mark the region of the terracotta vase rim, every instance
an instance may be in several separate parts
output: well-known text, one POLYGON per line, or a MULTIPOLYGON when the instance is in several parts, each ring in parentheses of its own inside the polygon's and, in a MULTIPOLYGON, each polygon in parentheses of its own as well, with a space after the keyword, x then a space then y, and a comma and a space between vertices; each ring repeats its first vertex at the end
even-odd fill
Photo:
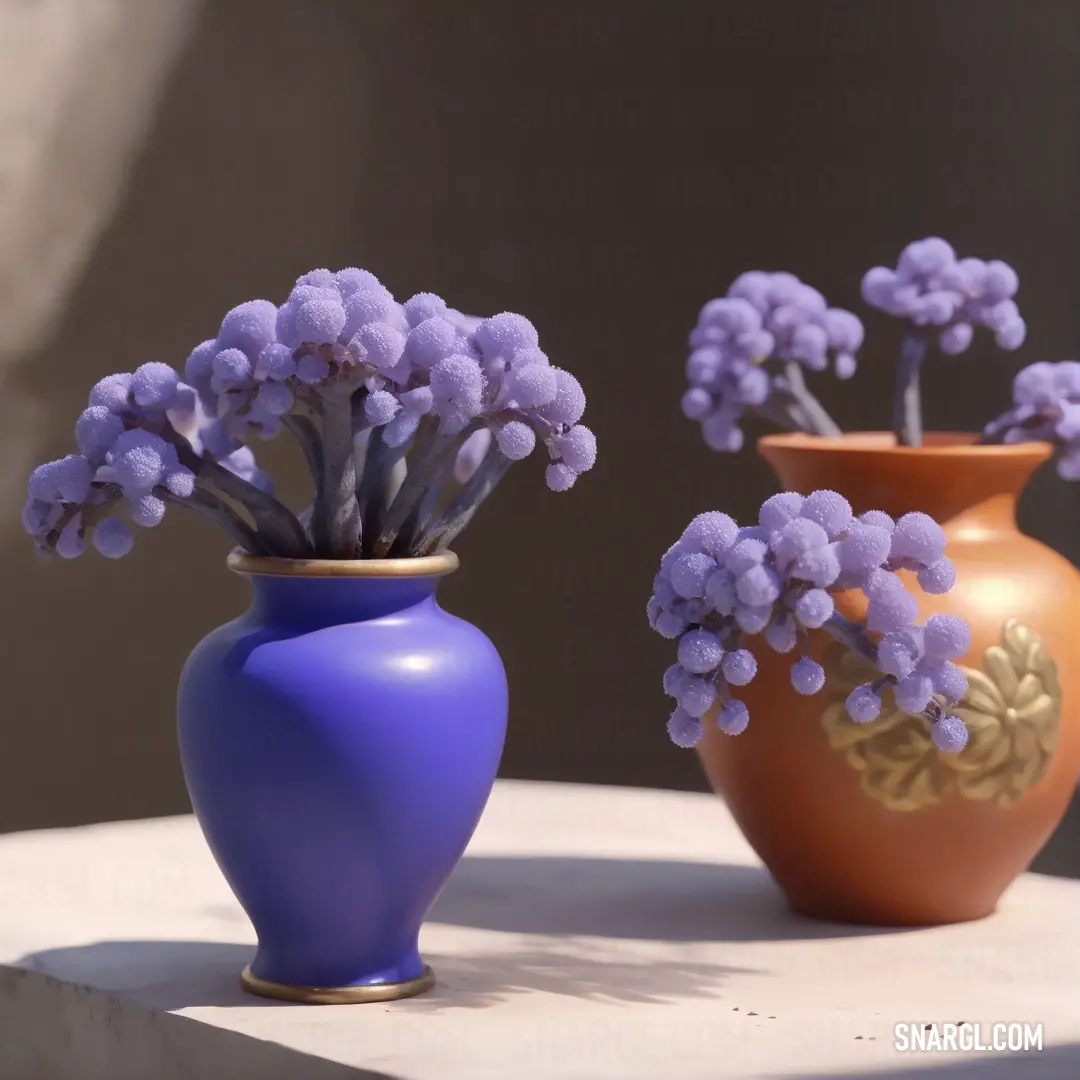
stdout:
POLYGON ((929 432, 924 435, 924 445, 917 447, 897 446, 894 433, 883 431, 858 431, 844 434, 838 437, 820 436, 799 432, 765 435, 758 440, 757 447, 764 453, 770 450, 797 450, 807 453, 845 453, 865 455, 869 453, 900 457, 912 457, 945 459, 1006 458, 1010 460, 1030 462, 1033 467, 1049 459, 1054 451, 1050 443, 1038 441, 989 445, 976 444, 977 434, 968 432, 929 432))
POLYGON ((385 559, 334 560, 330 559, 295 559, 253 555, 236 548, 227 558, 227 567, 234 572, 249 576, 295 577, 320 578, 385 578, 442 577, 456 571, 460 565, 458 556, 449 550, 434 555, 385 559))

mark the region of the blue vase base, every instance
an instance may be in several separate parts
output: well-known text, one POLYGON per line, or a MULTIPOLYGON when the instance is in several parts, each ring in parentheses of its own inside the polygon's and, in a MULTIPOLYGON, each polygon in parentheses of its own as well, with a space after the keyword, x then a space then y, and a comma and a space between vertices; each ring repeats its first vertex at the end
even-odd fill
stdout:
POLYGON ((241 974, 241 984, 246 991, 258 996, 304 1004, 358 1004, 391 1001, 415 996, 430 990, 436 983, 434 972, 425 964, 422 973, 415 978, 394 982, 377 982, 329 987, 306 986, 285 983, 263 978, 252 973, 250 966, 246 967, 241 974))

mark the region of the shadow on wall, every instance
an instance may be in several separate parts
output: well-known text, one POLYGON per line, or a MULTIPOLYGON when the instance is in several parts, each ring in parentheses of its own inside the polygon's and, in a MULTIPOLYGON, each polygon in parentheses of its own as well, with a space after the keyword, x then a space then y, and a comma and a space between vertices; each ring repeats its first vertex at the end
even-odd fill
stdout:
MULTIPOLYGON (((1019 357, 981 349, 927 371, 928 427, 976 427, 1000 409, 1016 365, 1075 351, 1074 298, 1080 288, 1080 249, 1071 240, 1078 164, 1073 140, 1045 138, 1046 130, 1070 130, 1079 96, 1073 44, 1080 30, 1078 4, 996 5, 979 19, 979 48, 972 48, 968 6, 939 4, 929 20, 907 5, 789 5, 693 0, 679 3, 588 0, 559 8, 485 0, 370 1, 235 0, 207 6, 112 229, 103 238, 57 333, 17 374, 23 390, 43 406, 42 455, 68 452, 71 426, 95 377, 157 358, 179 363, 234 303, 258 295, 281 298, 296 274, 316 265, 367 265, 399 296, 430 288, 472 313, 521 310, 538 324, 546 352, 582 378, 601 449, 597 468, 564 496, 545 491, 538 461, 519 465, 457 545, 463 567, 440 590, 444 605, 485 630, 503 653, 513 690, 504 776, 704 789, 696 758, 667 744, 660 679, 671 650, 644 626, 643 606, 659 555, 697 511, 720 507, 746 520, 775 483, 750 450, 734 461, 710 453, 678 411, 685 337, 700 305, 749 266, 786 267, 821 287, 835 304, 859 310, 859 274, 916 236, 943 231, 962 249, 1004 256, 1020 269, 1030 339, 1019 357), (334 75, 334 92, 295 71, 313 55, 334 75)), ((5 533, 0 586, 8 616, 0 626, 6 705, 0 757, 0 830, 167 813, 187 808, 173 737, 174 686, 184 657, 199 638, 245 604, 245 587, 222 569, 225 542, 176 510, 122 562, 36 565, 24 536, 5 533)), ((890 339, 867 351, 855 391, 823 380, 822 400, 845 428, 881 427, 888 419, 890 339)), ((1037 480, 1023 509, 1025 527, 1075 558, 1080 554, 1080 500, 1047 477, 1037 480)), ((290 499, 302 499, 303 464, 276 443, 259 450, 290 499)))

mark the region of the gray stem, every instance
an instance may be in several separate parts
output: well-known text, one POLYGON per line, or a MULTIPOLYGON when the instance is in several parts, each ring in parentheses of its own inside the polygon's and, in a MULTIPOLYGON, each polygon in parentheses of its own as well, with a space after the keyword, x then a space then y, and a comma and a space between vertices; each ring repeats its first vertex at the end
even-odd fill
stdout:
POLYGON ((429 531, 438 508, 453 481, 456 460, 453 456, 444 461, 438 473, 402 527, 391 554, 402 555, 416 548, 420 537, 429 531))
POLYGON ((310 546, 302 525, 291 511, 275 498, 264 492, 210 458, 198 458, 193 453, 188 461, 181 455, 181 462, 196 472, 197 476, 240 504, 250 513, 268 553, 284 558, 301 558, 309 554, 310 546))
POLYGON ((436 434, 425 451, 418 447, 417 458, 388 511, 381 535, 372 547, 372 555, 376 558, 385 558, 390 551, 403 525, 437 476, 444 461, 456 453, 464 441, 483 423, 477 418, 456 435, 436 434))
POLYGON ((877 647, 861 625, 835 612, 821 628, 833 638, 877 667, 877 647))
POLYGON ((756 406, 756 410, 761 416, 787 431, 809 431, 809 426, 804 414, 799 412, 794 401, 786 400, 782 393, 773 392, 761 405, 756 406))
POLYGON ((417 543, 417 554, 425 555, 444 549, 463 531, 479 508, 509 469, 513 462, 493 446, 473 475, 460 490, 440 519, 417 543))
POLYGON ((366 552, 380 534, 384 515, 393 498, 391 490, 392 478, 395 468, 404 458, 408 450, 409 442, 391 448, 384 441, 384 426, 373 429, 368 439, 364 460, 363 474, 358 486, 357 495, 362 521, 362 532, 366 552))
POLYGON ((893 430, 899 446, 920 447, 923 439, 920 382, 921 367, 927 351, 927 341, 916 334, 908 334, 903 341, 897 372, 896 387, 893 408, 893 430))
POLYGON ((175 448, 181 464, 240 504, 248 511, 261 535, 268 553, 281 557, 296 558, 309 554, 310 546, 302 525, 283 503, 230 471, 211 458, 197 455, 188 441, 167 423, 164 428, 156 433, 167 439, 175 448))
POLYGON ((323 480, 316 499, 312 522, 313 534, 318 555, 325 558, 347 560, 357 557, 361 536, 361 520, 356 495, 356 476, 353 439, 352 406, 349 397, 342 395, 325 398, 323 409, 323 480))
POLYGON ((292 434, 303 452, 317 492, 323 486, 323 456, 321 438, 318 428, 314 422, 306 416, 290 412, 280 418, 283 426, 292 434))
POLYGON ((158 487, 153 490, 153 494, 167 503, 188 508, 193 510, 225 531, 247 552, 254 555, 265 555, 270 554, 258 533, 253 529, 230 507, 206 491, 196 488, 191 496, 184 498, 176 496, 165 487, 158 487))
POLYGON ((786 393, 794 404, 798 406, 807 421, 809 433, 825 437, 841 437, 842 431, 832 419, 818 399, 810 392, 805 383, 801 365, 796 361, 786 361, 784 368, 784 373, 787 383, 786 393))

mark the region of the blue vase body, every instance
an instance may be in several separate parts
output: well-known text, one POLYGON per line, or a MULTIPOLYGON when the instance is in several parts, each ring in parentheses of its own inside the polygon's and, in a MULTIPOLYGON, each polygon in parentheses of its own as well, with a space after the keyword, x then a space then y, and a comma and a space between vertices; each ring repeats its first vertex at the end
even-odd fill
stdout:
POLYGON ((420 926, 468 844, 493 786, 505 738, 508 696, 504 667, 492 643, 478 629, 440 609, 435 599, 437 576, 367 577, 255 576, 253 604, 243 616, 209 634, 192 652, 181 675, 178 705, 179 748, 190 799, 211 851, 256 931, 260 945, 249 970, 260 979, 302 987, 371 986, 419 978, 425 969, 416 944, 420 926))

